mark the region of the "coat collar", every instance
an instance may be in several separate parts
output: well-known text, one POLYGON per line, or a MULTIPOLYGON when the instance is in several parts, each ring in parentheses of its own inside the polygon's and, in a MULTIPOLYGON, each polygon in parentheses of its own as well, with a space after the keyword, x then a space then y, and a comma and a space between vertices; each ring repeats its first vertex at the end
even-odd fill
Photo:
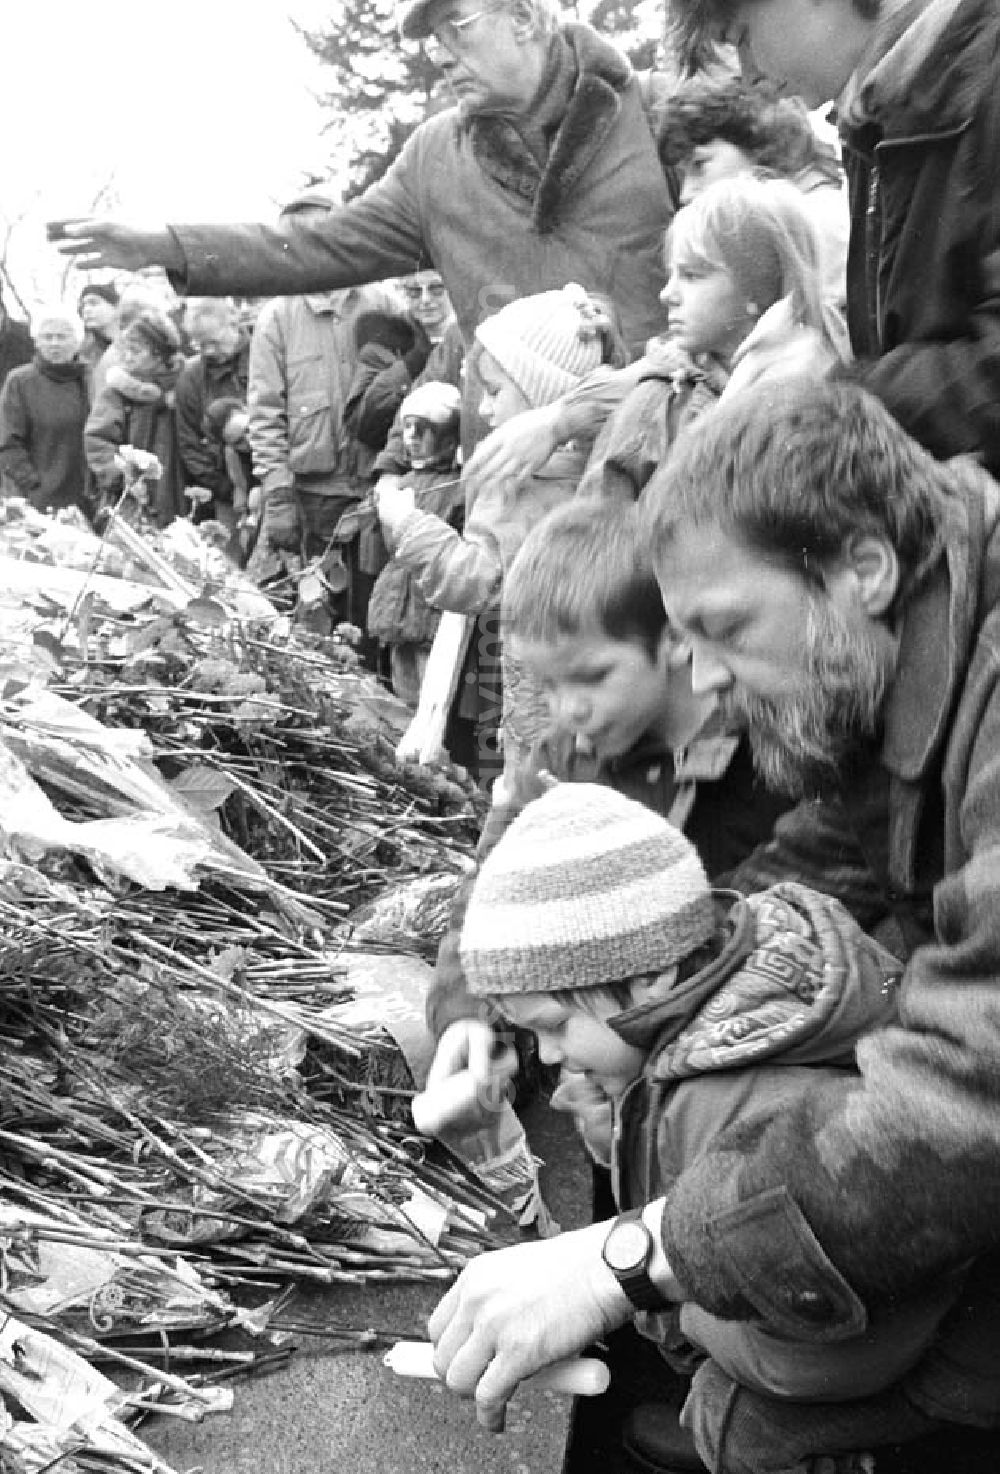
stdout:
POLYGON ((886 709, 882 756, 884 768, 905 782, 917 782, 930 768, 946 738, 952 711, 967 667, 969 647, 974 635, 987 541, 997 522, 999 488, 973 460, 957 458, 943 468, 952 484, 945 512, 944 551, 940 560, 907 605, 903 619, 897 663, 886 709))
POLYGON ((532 201, 532 225, 539 234, 548 234, 557 226, 562 202, 600 150, 621 109, 623 92, 633 74, 628 60, 587 25, 569 22, 559 33, 561 41, 572 50, 577 77, 565 115, 557 129, 545 167, 540 169, 511 119, 488 115, 473 117, 469 124, 470 139, 480 165, 503 187, 532 201))

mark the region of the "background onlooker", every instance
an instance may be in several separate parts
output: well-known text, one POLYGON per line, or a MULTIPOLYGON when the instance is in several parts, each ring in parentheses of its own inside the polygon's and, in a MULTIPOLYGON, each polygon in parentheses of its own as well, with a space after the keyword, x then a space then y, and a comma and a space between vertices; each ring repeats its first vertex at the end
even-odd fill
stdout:
POLYGON ((184 323, 194 354, 183 367, 175 387, 177 432, 185 485, 201 487, 212 492, 212 501, 199 509, 196 519, 216 518, 228 526, 236 524, 233 509, 233 486, 228 472, 222 443, 208 432, 205 413, 212 401, 221 398, 246 399, 249 373, 250 333, 240 326, 238 307, 230 299, 195 299, 185 305, 184 323))
POLYGON ((78 311, 85 330, 80 356, 92 372, 103 357, 112 342, 116 331, 119 294, 113 282, 88 282, 81 291, 78 300, 78 311))
POLYGON ((78 355, 84 336, 83 324, 70 308, 54 306, 40 309, 34 316, 30 328, 36 351, 33 362, 16 367, 9 373, 0 395, 0 468, 4 489, 22 495, 40 510, 52 510, 74 505, 89 513, 88 478, 82 436, 88 413, 87 366, 78 355))
MULTIPOLYGON (((398 315, 399 299, 390 289, 378 285, 272 299, 261 311, 251 340, 248 393, 254 471, 263 488, 264 512, 260 535, 250 566, 254 576, 264 579, 281 575, 292 561, 292 572, 305 558, 324 557, 323 571, 331 596, 325 609, 313 611, 315 624, 329 628, 343 619, 364 627, 367 590, 379 568, 360 569, 357 538, 339 549, 330 543, 342 515, 365 495, 375 453, 360 446, 344 424, 344 408, 358 362, 354 328, 357 313, 370 309, 398 315)), ((310 192, 284 206, 281 216, 287 230, 294 232, 299 221, 325 217, 332 205, 325 196, 310 192)))
POLYGON ((96 399, 85 427, 84 438, 87 459, 104 505, 115 502, 124 485, 124 475, 114 458, 123 444, 155 454, 162 468, 147 515, 161 527, 185 511, 182 474, 174 408, 174 390, 183 364, 178 330, 169 315, 157 309, 145 308, 116 339, 117 361, 108 371, 104 388, 96 399))
POLYGON ((665 167, 680 171, 682 206, 691 202, 701 190, 713 182, 746 174, 787 179, 804 194, 824 252, 824 276, 828 298, 842 307, 846 299, 846 266, 850 219, 843 173, 835 148, 819 137, 800 98, 782 95, 764 82, 749 83, 739 76, 720 79, 690 79, 664 100, 660 113, 660 155, 665 167))
POLYGON ((234 538, 229 549, 241 564, 245 564, 256 542, 262 510, 262 493, 253 473, 252 454, 249 439, 249 411, 245 401, 236 397, 222 397, 212 401, 205 411, 205 423, 209 435, 221 446, 228 477, 233 489, 232 508, 235 518, 234 538))

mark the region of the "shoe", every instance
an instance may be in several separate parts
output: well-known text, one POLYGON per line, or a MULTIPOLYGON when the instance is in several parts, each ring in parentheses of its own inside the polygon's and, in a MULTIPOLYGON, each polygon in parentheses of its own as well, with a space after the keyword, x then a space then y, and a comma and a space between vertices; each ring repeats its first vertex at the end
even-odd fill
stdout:
POLYGON ((622 1425, 622 1447, 633 1465, 644 1474, 705 1474, 705 1466, 697 1453, 692 1435, 679 1423, 679 1406, 665 1402, 641 1404, 630 1411, 622 1425))

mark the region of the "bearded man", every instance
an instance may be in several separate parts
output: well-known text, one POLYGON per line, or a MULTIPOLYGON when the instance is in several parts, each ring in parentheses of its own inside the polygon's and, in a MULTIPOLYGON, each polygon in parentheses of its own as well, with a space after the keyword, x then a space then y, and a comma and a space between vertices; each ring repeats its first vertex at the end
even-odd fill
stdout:
MULTIPOLYGON (((901 984, 899 1025, 868 1035, 857 1048, 856 1066, 769 1125, 743 1118, 631 1226, 649 1239, 633 1265, 602 1257, 609 1223, 483 1257, 467 1268, 430 1319, 436 1366, 453 1390, 476 1399, 481 1420, 495 1427, 516 1384, 541 1366, 580 1351, 660 1296, 803 1341, 836 1342, 930 1288, 958 1283, 958 1299, 902 1381, 860 1404, 830 1404, 830 1454, 835 1455, 1000 1421, 1000 736, 1000 488, 972 459, 938 463, 903 431, 882 404, 857 386, 786 385, 734 399, 693 426, 643 493, 647 532, 668 617, 690 647, 694 690, 713 691, 743 721, 767 781, 803 796, 799 808, 780 821, 760 865, 748 861, 738 880, 749 889, 780 875, 832 886, 826 808, 857 835, 908 959, 901 984)), ((778 1426, 795 1449, 796 1411, 737 1380, 709 1357, 697 1373, 682 1418, 708 1468, 728 1471, 726 1440, 734 1427, 778 1426)))

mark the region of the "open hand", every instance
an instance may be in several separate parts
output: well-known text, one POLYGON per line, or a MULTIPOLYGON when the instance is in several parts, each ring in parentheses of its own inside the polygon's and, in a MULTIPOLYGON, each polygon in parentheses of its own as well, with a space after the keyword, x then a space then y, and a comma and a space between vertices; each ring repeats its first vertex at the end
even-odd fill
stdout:
POLYGON ((186 262, 180 244, 166 225, 140 229, 110 220, 94 218, 82 218, 51 222, 47 225, 47 237, 62 254, 72 258, 74 264, 82 270, 105 267, 134 271, 150 266, 160 266, 169 271, 183 272, 186 262))
POLYGON ((544 466, 560 443, 558 434, 559 412, 555 405, 525 410, 493 431, 481 441, 463 471, 463 482, 469 502, 488 484, 505 483, 518 487, 544 466))
POLYGON ((428 1327, 435 1349, 434 1366, 451 1390, 466 1398, 475 1397, 479 1424, 497 1433, 503 1429, 506 1405, 521 1381, 557 1360, 578 1355, 593 1342, 630 1320, 634 1310, 600 1255, 610 1224, 601 1223, 570 1233, 485 1254, 470 1263, 433 1312, 428 1327))

